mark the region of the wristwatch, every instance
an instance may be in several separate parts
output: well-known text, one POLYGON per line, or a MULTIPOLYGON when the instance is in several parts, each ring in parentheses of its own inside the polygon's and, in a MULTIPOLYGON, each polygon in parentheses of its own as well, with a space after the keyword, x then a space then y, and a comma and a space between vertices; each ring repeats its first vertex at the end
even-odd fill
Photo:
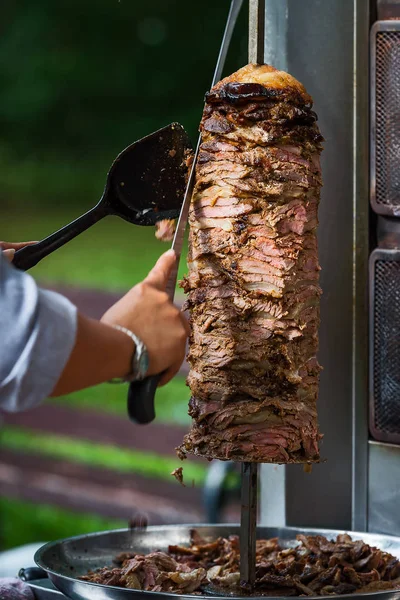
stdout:
POLYGON ((132 368, 131 372, 128 376, 111 380, 112 383, 122 383, 140 381, 146 377, 149 367, 149 358, 147 349, 143 341, 139 338, 131 331, 123 326, 113 325, 113 327, 129 336, 135 344, 135 351, 132 357, 132 368))

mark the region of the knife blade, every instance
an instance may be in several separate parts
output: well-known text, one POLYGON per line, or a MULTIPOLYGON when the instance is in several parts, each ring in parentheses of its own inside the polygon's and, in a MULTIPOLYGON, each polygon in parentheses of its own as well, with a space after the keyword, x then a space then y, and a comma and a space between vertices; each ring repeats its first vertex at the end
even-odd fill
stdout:
MULTIPOLYGON (((179 264, 188 217, 191 199, 195 181, 195 172, 201 141, 201 135, 199 135, 191 167, 183 202, 177 224, 171 248, 173 249, 177 257, 175 266, 170 276, 166 290, 171 300, 174 299, 179 264)), ((232 36, 239 13, 244 0, 232 0, 221 45, 217 62, 211 84, 211 89, 221 78, 227 54, 232 36)))
MULTIPOLYGON (((147 424, 154 420, 155 416, 154 399, 158 384, 161 375, 148 377, 141 381, 134 382, 129 385, 127 404, 128 404, 128 414, 131 420, 139 424, 147 424)), ((171 301, 174 300, 177 277, 185 232, 195 180, 195 171, 201 140, 200 134, 197 144, 190 171, 182 205, 175 232, 172 247, 176 255, 176 261, 167 283, 166 291, 171 301)), ((212 88, 221 78, 228 50, 239 13, 244 0, 231 0, 230 7, 217 61, 211 85, 212 88)))

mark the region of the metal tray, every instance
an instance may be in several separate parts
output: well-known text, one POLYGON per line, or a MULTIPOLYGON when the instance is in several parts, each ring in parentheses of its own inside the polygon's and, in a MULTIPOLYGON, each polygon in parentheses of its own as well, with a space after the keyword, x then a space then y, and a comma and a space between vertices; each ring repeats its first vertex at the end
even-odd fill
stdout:
POLYGON ((66 596, 56 589, 51 581, 42 570, 34 567, 29 567, 27 568, 22 568, 19 573, 19 578, 28 585, 34 596, 35 600, 66 600, 66 596))
MULTIPOLYGON (((70 538, 49 543, 39 549, 35 555, 35 563, 48 573, 49 578, 60 591, 73 600, 138 600, 142 599, 153 600, 176 600, 180 598, 190 600, 205 598, 209 600, 210 596, 200 595, 179 595, 161 592, 146 592, 96 584, 77 579, 89 570, 111 565, 114 557, 119 553, 125 551, 133 551, 139 553, 148 553, 155 550, 167 550, 170 544, 189 545, 191 529, 196 529, 204 538, 212 540, 218 537, 239 534, 240 529, 238 525, 183 525, 181 526, 152 526, 143 531, 132 531, 128 529, 103 532, 70 538)), ((296 535, 302 533, 308 535, 323 535, 330 539, 345 531, 308 529, 259 527, 256 534, 259 539, 278 537, 282 545, 288 547, 296 543, 296 535)), ((367 543, 390 553, 400 559, 400 537, 353 532, 349 532, 353 539, 362 539, 367 543)), ((394 590, 361 594, 372 599, 389 600, 400 600, 400 590, 394 590)), ((319 596, 314 599, 321 599, 332 600, 332 596, 319 596)), ((352 594, 339 596, 350 599, 360 595, 352 594)), ((245 600, 244 596, 237 598, 230 596, 230 600, 245 600)))

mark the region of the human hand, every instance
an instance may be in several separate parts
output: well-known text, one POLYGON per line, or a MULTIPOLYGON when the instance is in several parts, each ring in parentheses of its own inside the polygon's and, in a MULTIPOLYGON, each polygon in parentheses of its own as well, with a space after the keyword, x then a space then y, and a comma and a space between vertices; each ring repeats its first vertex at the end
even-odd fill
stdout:
POLYGON ((30 588, 27 584, 16 578, 0 578, 0 598, 4 600, 34 600, 34 595, 30 588))
POLYGON ((178 371, 184 359, 186 342, 189 332, 189 326, 185 318, 177 308, 171 303, 165 290, 168 279, 176 260, 176 254, 170 250, 161 256, 154 267, 144 281, 135 286, 103 315, 101 322, 111 325, 120 325, 132 331, 143 341, 147 348, 149 356, 149 368, 148 375, 163 374, 159 385, 165 385, 178 371))
POLYGON ((37 243, 36 241, 24 242, 17 243, 1 242, 0 240, 0 249, 2 249, 2 251, 3 255, 7 257, 10 262, 12 262, 15 252, 23 247, 37 243))

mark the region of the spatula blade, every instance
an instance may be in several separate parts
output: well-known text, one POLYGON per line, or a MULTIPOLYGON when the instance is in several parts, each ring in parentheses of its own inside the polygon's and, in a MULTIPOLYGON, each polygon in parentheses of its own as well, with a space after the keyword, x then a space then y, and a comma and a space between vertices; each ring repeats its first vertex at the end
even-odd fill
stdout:
POLYGON ((158 221, 164 219, 174 219, 178 217, 185 193, 188 170, 187 160, 192 151, 192 144, 184 128, 178 123, 173 123, 135 142, 118 155, 110 170, 105 193, 120 213, 125 213, 124 218, 140 225, 153 225, 158 221))

